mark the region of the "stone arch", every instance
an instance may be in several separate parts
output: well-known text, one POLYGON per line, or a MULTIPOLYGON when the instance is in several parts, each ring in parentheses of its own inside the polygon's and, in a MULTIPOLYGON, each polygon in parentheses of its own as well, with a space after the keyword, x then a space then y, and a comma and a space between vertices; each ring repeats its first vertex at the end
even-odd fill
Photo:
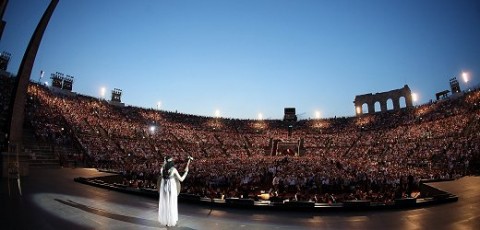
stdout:
POLYGON ((374 94, 371 93, 362 95, 357 95, 355 98, 354 103, 356 110, 356 115, 361 115, 364 113, 363 109, 357 109, 362 107, 362 105, 367 104, 368 109, 367 113, 372 114, 379 111, 375 111, 375 103, 380 103, 380 112, 385 112, 388 110, 387 103, 388 100, 392 100, 393 110, 396 111, 401 109, 400 102, 400 98, 405 98, 405 104, 406 104, 405 108, 409 108, 413 107, 412 99, 411 95, 411 91, 407 84, 402 88, 393 90, 374 94))
POLYGON ((406 107, 407 105, 407 101, 406 97, 403 97, 403 96, 399 98, 400 107, 406 107))
MULTIPOLYGON (((33 33, 23 56, 18 72, 14 90, 13 89, 14 94, 11 99, 11 105, 9 113, 9 144, 8 151, 18 153, 22 149, 23 143, 22 136, 23 134, 24 114, 27 91, 33 66, 41 41, 50 19, 57 5, 59 0, 51 0, 48 6, 33 33)), ((18 154, 17 159, 18 161, 18 154)))
POLYGON ((369 104, 366 103, 362 104, 362 105, 361 109, 362 107, 361 111, 364 112, 362 111, 368 112, 368 105, 369 104))
MULTIPOLYGON (((388 98, 386 103, 387 105, 387 110, 393 110, 393 99, 392 98, 388 98)), ((401 102, 400 100, 400 104, 401 106, 401 102)))
POLYGON ((382 111, 382 103, 379 101, 375 101, 374 104, 374 112, 378 112, 382 111))

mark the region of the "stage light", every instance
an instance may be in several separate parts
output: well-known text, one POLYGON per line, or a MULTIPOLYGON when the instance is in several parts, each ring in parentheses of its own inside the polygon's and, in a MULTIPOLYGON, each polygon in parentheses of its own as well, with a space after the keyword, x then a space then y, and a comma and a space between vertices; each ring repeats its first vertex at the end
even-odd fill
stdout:
POLYGON ((316 119, 320 119, 321 115, 320 111, 316 111, 315 113, 315 117, 316 119))
POLYGON ((158 101, 157 104, 157 110, 159 110, 161 106, 161 101, 158 101))
POLYGON ((215 117, 218 117, 216 118, 220 117, 220 111, 217 109, 215 112, 215 117))
POLYGON ((258 120, 263 120, 263 115, 264 114, 260 113, 258 115, 258 120))

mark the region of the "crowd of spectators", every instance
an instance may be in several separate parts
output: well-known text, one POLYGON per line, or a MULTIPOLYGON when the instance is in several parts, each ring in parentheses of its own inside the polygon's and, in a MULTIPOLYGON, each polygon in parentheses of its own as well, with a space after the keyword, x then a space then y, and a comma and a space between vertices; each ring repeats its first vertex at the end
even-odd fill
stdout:
POLYGON ((301 120, 292 124, 279 120, 247 120, 205 117, 145 108, 113 106, 103 99, 79 95, 56 93, 41 85, 30 84, 27 115, 37 136, 60 145, 77 143, 95 168, 117 171, 123 175, 125 186, 155 189, 156 182, 163 159, 167 155, 174 156, 179 171, 183 170, 188 154, 196 159, 191 165, 190 172, 182 187, 182 192, 213 198, 240 197, 258 199, 260 194, 268 194, 269 199, 309 201, 328 203, 341 202, 347 200, 365 200, 387 203, 399 198, 411 196, 420 179, 454 179, 471 173, 472 163, 479 163, 480 91, 473 91, 457 97, 433 102, 413 108, 355 117, 301 120), (287 155, 276 151, 275 141, 298 141, 298 148, 293 150, 295 154, 287 155))

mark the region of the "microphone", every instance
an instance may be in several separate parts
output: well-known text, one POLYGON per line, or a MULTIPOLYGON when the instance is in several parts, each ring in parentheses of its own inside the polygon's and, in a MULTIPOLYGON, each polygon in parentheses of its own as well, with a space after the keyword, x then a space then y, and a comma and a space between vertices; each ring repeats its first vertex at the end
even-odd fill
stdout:
POLYGON ((191 156, 188 156, 187 159, 193 161, 195 159, 191 156))

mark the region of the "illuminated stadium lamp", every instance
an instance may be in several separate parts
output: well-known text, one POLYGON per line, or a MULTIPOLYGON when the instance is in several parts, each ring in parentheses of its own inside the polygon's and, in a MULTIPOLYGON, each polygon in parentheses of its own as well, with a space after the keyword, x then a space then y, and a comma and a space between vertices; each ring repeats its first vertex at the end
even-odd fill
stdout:
POLYGON ((316 111, 315 113, 315 117, 316 119, 320 119, 321 116, 320 111, 316 111))
POLYGON ((469 79, 468 73, 466 72, 462 72, 462 77, 465 83, 468 83, 469 79))
POLYGON ((215 117, 218 117, 216 118, 220 117, 220 111, 217 109, 215 112, 215 117))
POLYGON ((105 98, 106 90, 105 86, 104 88, 103 86, 100 90, 100 92, 101 98, 105 98))
POLYGON ((418 96, 417 93, 412 93, 411 96, 412 96, 412 100, 415 102, 419 101, 418 100, 418 96))
POLYGON ((258 115, 258 120, 263 120, 263 115, 264 114, 260 113, 258 115))

